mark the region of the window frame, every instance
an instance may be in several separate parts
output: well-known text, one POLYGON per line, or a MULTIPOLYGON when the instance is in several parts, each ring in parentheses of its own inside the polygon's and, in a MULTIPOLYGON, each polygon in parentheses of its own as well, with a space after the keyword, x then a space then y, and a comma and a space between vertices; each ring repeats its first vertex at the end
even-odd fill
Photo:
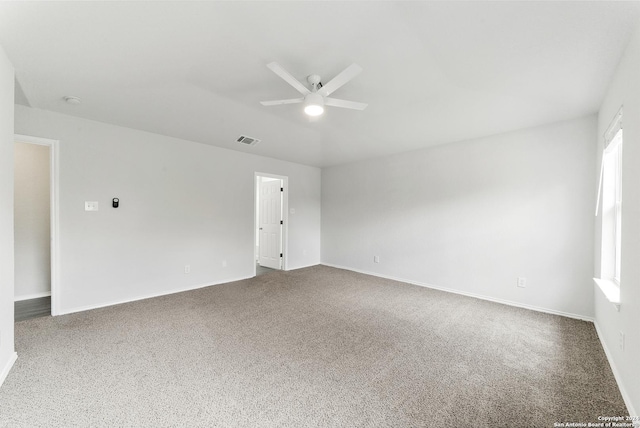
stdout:
POLYGON ((620 284, 621 258, 621 249, 622 209, 622 158, 623 130, 620 128, 605 150, 605 156, 609 156, 614 169, 611 173, 614 179, 613 186, 614 188, 610 190, 613 194, 614 202, 613 222, 613 240, 612 257, 613 275, 611 279, 619 288, 620 284))
POLYGON ((612 302, 619 311, 620 303, 622 234, 622 215, 623 205, 622 200, 623 148, 622 106, 604 134, 604 148, 602 155, 601 173, 598 191, 598 202, 596 208, 596 216, 602 210, 600 252, 601 256, 600 277, 593 279, 611 303, 612 302))

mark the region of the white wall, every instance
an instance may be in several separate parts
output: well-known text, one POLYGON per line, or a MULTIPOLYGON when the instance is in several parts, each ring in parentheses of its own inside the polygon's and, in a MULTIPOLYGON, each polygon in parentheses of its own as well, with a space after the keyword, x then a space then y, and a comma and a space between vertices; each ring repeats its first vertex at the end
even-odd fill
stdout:
POLYGON ((13 202, 13 181, 14 143, 13 139, 14 129, 14 69, 0 45, 0 384, 2 383, 15 359, 14 342, 14 277, 13 202))
POLYGON ((586 318, 593 317, 592 269, 595 190, 595 169, 596 117, 591 117, 469 141, 450 144, 399 155, 324 169, 322 173, 322 262, 328 264, 508 302, 586 318), (527 278, 527 288, 515 287, 519 276, 527 278), (380 264, 374 263, 374 255, 380 255, 380 264))
MULTIPOLYGON (((594 286, 595 304, 595 317, 601 339, 607 351, 630 412, 636 415, 640 412, 640 364, 638 358, 640 352, 640 263, 640 198, 638 187, 640 180, 640 124, 637 120, 640 116, 640 30, 638 30, 628 46, 611 83, 599 112, 598 125, 597 174, 599 170, 604 141, 602 137, 607 127, 620 107, 624 104, 623 121, 622 215, 621 284, 620 294, 621 304, 619 313, 607 300, 598 287, 594 286), (619 348, 619 332, 625 333, 625 347, 624 351, 619 348)), ((595 276, 599 277, 600 269, 600 216, 596 224, 595 255, 595 276)))
POLYGON ((14 237, 15 259, 15 279, 14 292, 16 299, 20 299, 45 295, 51 291, 50 236, 50 148, 47 146, 16 142, 14 149, 14 237))
POLYGON ((289 206, 297 211, 289 217, 288 267, 292 269, 320 263, 320 169, 243 153, 16 105, 16 133, 60 140, 59 164, 60 244, 60 312, 63 313, 252 276, 254 269, 254 175, 256 171, 289 177, 289 206), (84 212, 84 201, 99 201, 99 212, 84 212), (111 199, 120 198, 120 208, 111 208, 111 199), (184 274, 184 265, 191 265, 191 274, 184 274), (227 268, 222 267, 222 260, 227 260, 227 268))

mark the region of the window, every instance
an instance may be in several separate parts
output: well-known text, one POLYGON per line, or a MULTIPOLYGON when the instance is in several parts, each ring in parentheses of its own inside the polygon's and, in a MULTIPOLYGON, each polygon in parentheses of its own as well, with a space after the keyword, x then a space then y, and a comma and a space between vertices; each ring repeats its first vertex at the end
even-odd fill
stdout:
POLYGON ((622 126, 622 109, 617 115, 605 134, 605 147, 603 152, 598 202, 596 216, 601 205, 602 209, 601 265, 600 278, 594 279, 606 296, 613 304, 620 305, 621 252, 622 208, 622 193, 621 189, 623 133, 622 126))
POLYGON ((600 275, 614 281, 618 285, 620 284, 621 222, 621 164, 622 142, 622 130, 619 130, 604 152, 602 194, 603 218, 603 245, 603 255, 606 265, 603 265, 604 270, 600 275))

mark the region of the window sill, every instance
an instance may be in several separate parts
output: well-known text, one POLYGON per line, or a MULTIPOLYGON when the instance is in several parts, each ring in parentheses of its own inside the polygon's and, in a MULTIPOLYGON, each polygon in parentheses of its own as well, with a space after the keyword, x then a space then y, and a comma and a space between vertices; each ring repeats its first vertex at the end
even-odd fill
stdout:
POLYGON ((605 279, 593 278, 594 281, 606 297, 616 308, 619 312, 620 306, 620 288, 617 284, 610 280, 605 279))

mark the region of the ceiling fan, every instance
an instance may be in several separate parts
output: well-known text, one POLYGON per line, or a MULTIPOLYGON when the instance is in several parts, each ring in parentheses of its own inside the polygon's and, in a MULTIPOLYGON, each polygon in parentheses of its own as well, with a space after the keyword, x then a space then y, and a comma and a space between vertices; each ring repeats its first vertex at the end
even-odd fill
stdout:
POLYGON ((364 110, 367 106, 367 104, 328 97, 330 94, 351 80, 361 72, 362 68, 356 64, 352 64, 323 86, 320 80, 320 76, 314 74, 307 77, 307 81, 310 85, 312 89, 309 89, 295 78, 276 62, 271 62, 266 66, 270 69, 293 87, 304 96, 300 98, 266 101, 260 103, 265 106, 270 106, 288 104, 304 103, 304 110, 307 115, 312 116, 320 116, 324 111, 324 106, 331 106, 359 110, 364 110))

